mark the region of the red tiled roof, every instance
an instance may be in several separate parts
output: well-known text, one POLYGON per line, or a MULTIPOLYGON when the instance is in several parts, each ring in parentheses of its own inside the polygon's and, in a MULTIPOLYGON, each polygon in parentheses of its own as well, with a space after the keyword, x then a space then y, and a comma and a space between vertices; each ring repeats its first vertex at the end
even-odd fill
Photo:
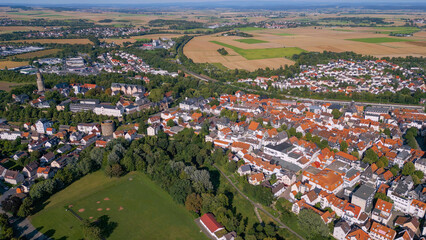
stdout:
POLYGON ((206 226, 211 233, 213 233, 223 228, 223 226, 217 222, 214 216, 210 213, 207 213, 200 217, 201 222, 206 226))

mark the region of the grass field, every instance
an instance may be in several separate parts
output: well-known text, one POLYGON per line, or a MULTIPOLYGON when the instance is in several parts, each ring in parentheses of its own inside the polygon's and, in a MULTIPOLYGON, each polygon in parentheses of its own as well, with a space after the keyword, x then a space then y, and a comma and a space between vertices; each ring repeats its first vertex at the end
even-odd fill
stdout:
POLYGON ((360 42, 369 43, 380 43, 397 42, 404 42, 413 41, 409 39, 398 38, 380 37, 376 38, 361 38, 347 39, 347 40, 360 42))
POLYGON ((377 27, 374 29, 384 30, 380 32, 383 33, 392 33, 390 32, 397 34, 411 34, 419 31, 422 30, 416 27, 404 27, 398 26, 400 27, 394 26, 390 26, 388 27, 377 27))
POLYGON ((151 39, 145 38, 139 38, 141 39, 136 39, 136 41, 145 41, 143 42, 151 41, 151 39))
POLYGON ((242 32, 249 31, 256 31, 264 29, 265 28, 250 27, 246 27, 242 28, 236 28, 240 31, 244 31, 242 32))
POLYGON ((65 207, 72 205, 72 209, 84 219, 94 219, 106 215, 110 218, 110 222, 115 222, 117 225, 108 239, 207 239, 195 224, 193 219, 187 210, 173 202, 172 198, 144 175, 138 172, 131 173, 121 178, 107 178, 101 170, 83 178, 51 197, 43 210, 31 217, 32 224, 42 232, 47 233, 54 239, 82 239, 81 222, 69 212, 65 211, 65 207))
POLYGON ((28 84, 26 83, 16 83, 10 82, 0 81, 0 90, 8 91, 12 89, 15 86, 23 85, 24 84, 28 84))
POLYGON ((265 43, 268 43, 268 41, 261 40, 257 39, 253 39, 249 38, 247 39, 235 39, 235 41, 236 41, 249 44, 265 43))
POLYGON ((236 47, 231 45, 216 41, 210 41, 213 43, 229 48, 233 50, 245 58, 249 60, 261 59, 274 58, 285 57, 289 58, 295 54, 301 53, 306 51, 302 49, 297 47, 279 48, 274 48, 252 49, 244 49, 236 47))
POLYGON ((59 49, 48 49, 44 50, 38 51, 26 53, 13 56, 14 57, 18 59, 28 59, 36 57, 41 57, 57 53, 57 52, 62 51, 59 49))
POLYGON ((24 66, 28 65, 28 62, 27 61, 19 62, 15 61, 11 61, 5 60, 7 61, 0 61, 0 69, 5 69, 7 67, 8 69, 13 68, 24 66))

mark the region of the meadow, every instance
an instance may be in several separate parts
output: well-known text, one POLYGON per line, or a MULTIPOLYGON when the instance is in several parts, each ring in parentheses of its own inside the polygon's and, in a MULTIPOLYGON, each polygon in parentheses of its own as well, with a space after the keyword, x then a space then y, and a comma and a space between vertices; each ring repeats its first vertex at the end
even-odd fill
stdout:
POLYGON ((256 39, 248 38, 246 39, 235 39, 234 41, 245 43, 250 44, 265 43, 269 42, 267 41, 256 39))
POLYGON ((102 171, 98 171, 82 178, 49 199, 47 205, 30 219, 33 225, 42 232, 55 239, 82 239, 81 222, 65 208, 70 208, 82 218, 91 221, 106 215, 113 229, 108 239, 207 239, 196 225, 190 213, 182 206, 176 204, 168 194, 142 173, 138 172, 132 172, 121 178, 108 178, 102 171))
POLYGON ((229 48, 233 50, 245 58, 249 60, 263 59, 284 57, 289 58, 295 54, 301 53, 306 51, 302 49, 297 47, 279 48, 273 48, 251 49, 244 49, 236 47, 231 45, 216 41, 210 41, 213 43, 229 48))

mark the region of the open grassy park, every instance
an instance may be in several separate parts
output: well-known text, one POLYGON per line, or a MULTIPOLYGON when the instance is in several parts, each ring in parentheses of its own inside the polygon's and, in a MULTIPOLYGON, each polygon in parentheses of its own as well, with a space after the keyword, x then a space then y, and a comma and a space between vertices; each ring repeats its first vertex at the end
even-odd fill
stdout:
POLYGON ((213 43, 229 48, 233 50, 245 58, 249 60, 261 59, 274 58, 285 57, 289 58, 295 54, 299 54, 302 52, 306 52, 302 49, 297 47, 279 48, 273 48, 251 49, 244 49, 236 47, 231 45, 216 41, 210 41, 213 43))
POLYGON ((399 38, 381 37, 376 37, 378 38, 359 38, 349 39, 347 40, 354 41, 368 43, 379 43, 396 42, 402 42, 413 41, 409 39, 399 38))
POLYGON ((235 41, 236 41, 249 44, 265 43, 268 43, 268 41, 260 40, 258 39, 249 38, 245 39, 235 39, 235 41))
POLYGON ((101 170, 85 177, 74 183, 62 191, 52 196, 43 210, 31 217, 32 224, 42 232, 56 239, 79 239, 83 238, 80 220, 64 209, 68 206, 83 219, 93 220, 106 215, 114 228, 108 239, 195 239, 207 239, 200 231, 189 212, 183 206, 177 205, 167 193, 157 186, 142 173, 134 172, 120 178, 107 178, 101 170))

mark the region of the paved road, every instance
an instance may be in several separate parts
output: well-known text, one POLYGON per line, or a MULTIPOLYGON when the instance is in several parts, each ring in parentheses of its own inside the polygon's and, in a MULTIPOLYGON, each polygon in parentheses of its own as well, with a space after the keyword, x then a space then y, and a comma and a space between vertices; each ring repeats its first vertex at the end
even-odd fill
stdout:
POLYGON ((262 211, 277 223, 281 227, 279 228, 284 228, 288 230, 295 235, 301 239, 304 240, 304 238, 297 233, 291 229, 286 225, 279 220, 279 219, 275 217, 267 211, 259 204, 253 201, 248 197, 237 187, 235 185, 224 172, 215 165, 214 166, 227 180, 236 190, 239 194, 249 201, 254 207, 259 209, 262 211))
MULTIPOLYGON (((13 217, 10 213, 6 213, 8 215, 11 223, 15 231, 19 233, 19 237, 25 237, 25 239, 34 240, 48 240, 49 238, 45 236, 34 227, 28 219, 28 218, 23 219, 25 218, 13 217)), ((0 203, 8 197, 13 194, 17 192, 15 188, 11 188, 2 194, 0 198, 0 203)), ((1 205, 0 207, 0 213, 5 213, 2 209, 1 210, 1 205)))
MULTIPOLYGON (((365 106, 367 105, 383 107, 402 108, 414 109, 419 110, 423 110, 424 106, 409 105, 399 104, 378 103, 360 102, 354 102, 358 105, 361 105, 365 106)), ((300 101, 312 101, 320 103, 335 103, 343 105, 348 105, 352 103, 352 101, 335 100, 325 99, 317 99, 303 98, 289 95, 281 94, 283 96, 287 98, 294 99, 300 101)), ((202 75, 198 74, 186 69, 186 68, 182 67, 182 71, 183 71, 191 75, 196 78, 206 82, 210 81, 217 82, 220 80, 215 79, 202 75)), ((263 92, 268 95, 268 92, 263 90, 255 90, 247 88, 243 88, 239 87, 240 89, 253 92, 254 91, 259 92, 263 92)), ((233 85, 232 84, 228 82, 225 84, 231 85, 233 85)))

